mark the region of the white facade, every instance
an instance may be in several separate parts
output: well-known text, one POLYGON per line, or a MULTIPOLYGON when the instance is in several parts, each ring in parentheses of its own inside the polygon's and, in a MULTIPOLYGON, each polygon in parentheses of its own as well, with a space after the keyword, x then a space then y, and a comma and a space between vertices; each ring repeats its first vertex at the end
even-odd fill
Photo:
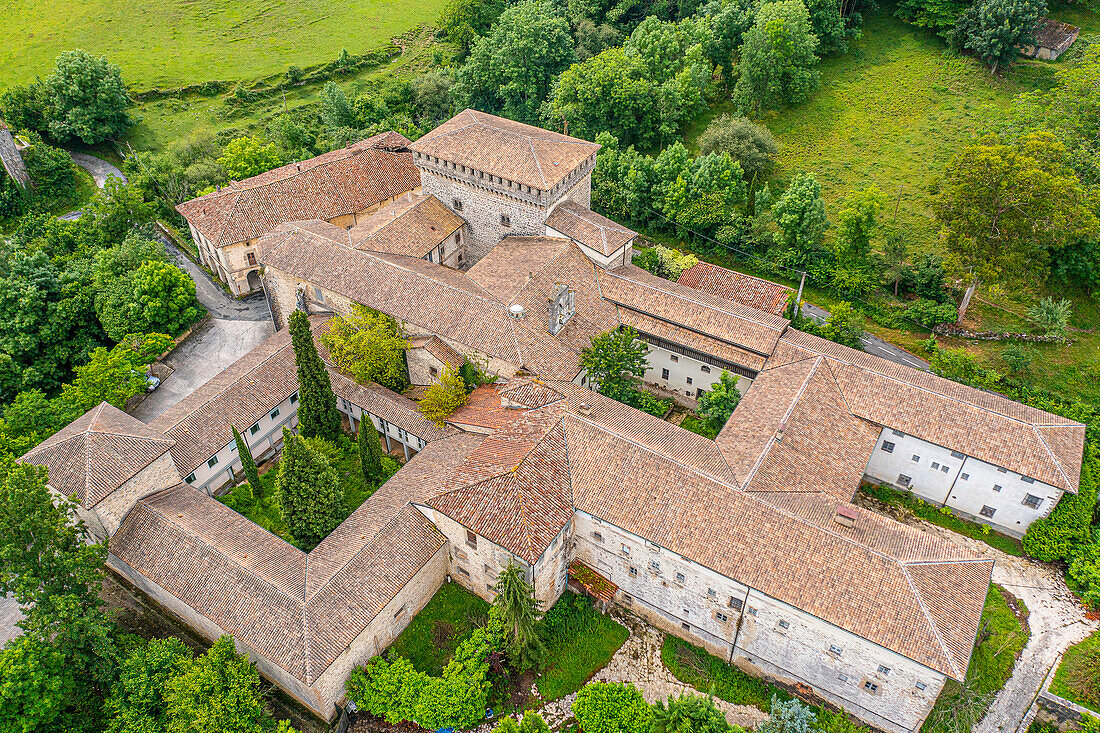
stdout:
POLYGON ((1033 521, 1049 514, 1064 492, 1060 489, 997 466, 889 428, 883 428, 864 474, 870 479, 912 492, 927 502, 952 508, 956 513, 990 526, 1000 532, 1017 537, 1022 536, 1033 521))
MULTIPOLYGON (((709 391, 714 383, 719 381, 724 367, 706 362, 681 353, 676 353, 666 348, 649 343, 650 351, 648 358, 648 367, 643 377, 643 381, 684 395, 695 400, 702 391, 709 391)), ((753 378, 729 369, 725 369, 738 376, 737 389, 743 394, 753 382, 753 378)))

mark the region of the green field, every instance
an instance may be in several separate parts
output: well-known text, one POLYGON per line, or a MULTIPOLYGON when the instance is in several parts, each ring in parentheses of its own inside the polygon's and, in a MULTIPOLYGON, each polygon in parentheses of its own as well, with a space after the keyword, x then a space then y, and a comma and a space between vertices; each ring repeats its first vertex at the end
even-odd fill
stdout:
POLYGON ((124 78, 135 90, 178 86, 205 81, 250 79, 284 71, 289 65, 306 66, 334 60, 344 48, 356 55, 383 46, 393 37, 421 23, 435 22, 445 0, 418 0, 412 3, 395 0, 191 0, 148 0, 138 3, 122 0, 8 0, 0 17, 0 89, 47 74, 59 52, 75 48, 105 54, 122 68, 124 78))

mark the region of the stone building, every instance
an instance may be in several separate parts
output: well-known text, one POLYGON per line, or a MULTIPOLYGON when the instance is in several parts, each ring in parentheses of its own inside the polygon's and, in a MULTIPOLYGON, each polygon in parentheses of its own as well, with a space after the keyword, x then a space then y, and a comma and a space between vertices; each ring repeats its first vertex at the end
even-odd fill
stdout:
POLYGON ((388 132, 308 160, 289 164, 242 181, 235 181, 217 191, 180 204, 176 209, 187 221, 201 262, 229 287, 233 295, 243 295, 258 289, 260 264, 254 246, 257 239, 285 221, 321 219, 348 230, 371 213, 405 193, 419 189, 419 176, 407 148, 409 141, 396 133, 388 132))

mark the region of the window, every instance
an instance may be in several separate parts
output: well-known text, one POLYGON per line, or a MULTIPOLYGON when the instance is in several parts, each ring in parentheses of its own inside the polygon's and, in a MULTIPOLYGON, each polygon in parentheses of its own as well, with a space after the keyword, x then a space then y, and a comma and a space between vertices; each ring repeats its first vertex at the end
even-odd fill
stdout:
POLYGON ((842 648, 836 645, 830 645, 829 649, 829 653, 839 657, 842 653, 842 648))
POLYGON ((217 465, 218 465, 218 458, 219 457, 215 456, 205 463, 205 464, 211 468, 212 468, 217 465))
POLYGON ((456 244, 460 244, 461 242, 461 235, 460 231, 455 233, 455 238, 454 240, 456 244))
POLYGON ((323 292, 320 287, 316 286, 315 285, 314 290, 315 299, 319 302, 324 303, 325 299, 323 292))
POLYGON ((892 453, 895 447, 895 443, 888 441, 883 441, 881 448, 884 452, 892 453))
POLYGON ((279 416, 280 412, 279 408, 275 408, 269 415, 270 419, 274 420, 279 416))
POLYGON ((632 605, 633 601, 633 597, 628 594, 623 594, 622 598, 624 602, 628 605, 632 605))
POLYGON ((196 478, 195 474, 191 472, 185 479, 186 483, 190 484, 194 482, 196 478))
POLYGON ((445 253, 445 248, 443 244, 440 244, 438 248, 437 253, 438 260, 441 264, 443 262, 445 253))
POLYGON ((757 609, 751 606, 747 608, 747 612, 749 615, 756 616, 757 614, 757 609))
POLYGON ((784 629, 784 630, 789 629, 790 625, 788 621, 784 620, 780 620, 778 624, 779 628, 784 629))
POLYGON ((459 573, 468 578, 470 577, 470 574, 466 569, 459 566, 457 569, 459 573))
POLYGON ((984 517, 991 518, 994 516, 996 509, 987 505, 983 505, 980 511, 980 515, 984 517))
POLYGON ((919 463, 920 459, 920 457, 921 456, 913 454, 911 458, 911 462, 918 463, 919 463))
POLYGON ((904 433, 900 431, 891 429, 891 431, 894 436, 899 437, 905 437, 904 433))
POLYGON ((510 217, 507 215, 502 213, 500 216, 500 223, 502 227, 510 227, 510 217))
POLYGON ((838 680, 841 682, 847 682, 849 678, 848 679, 848 675, 842 673, 838 675, 838 680))
POLYGON ((716 618, 719 622, 724 623, 728 622, 728 616, 720 612, 716 612, 716 618))
POLYGON ((455 211, 463 211, 463 206, 462 201, 456 198, 452 202, 452 206, 455 211))
POLYGON ((296 392, 290 396, 289 400, 290 404, 295 404, 298 402, 299 398, 299 394, 300 393, 296 392))
POLYGON ((951 454, 952 457, 958 459, 962 459, 965 457, 964 454, 958 451, 952 451, 951 454))
POLYGON ((1000 485, 994 485, 992 489, 995 492, 1001 492, 1003 487, 1000 485))
POLYGON ((743 603, 741 599, 730 596, 728 606, 733 609, 739 611, 743 608, 743 603))
POLYGON ((472 530, 466 530, 466 544, 472 549, 477 549, 477 536, 472 530))
POLYGON ((1035 495, 1027 494, 1023 500, 1022 504, 1032 509, 1037 509, 1041 506, 1043 499, 1035 495))
POLYGON ((438 376, 438 369, 434 366, 429 366, 429 372, 430 376, 434 377, 438 376))
POLYGON ((625 555, 629 555, 630 553, 629 547, 625 544, 621 544, 621 554, 625 555))
POLYGON ((650 571, 656 573, 660 573, 660 567, 659 562, 655 561, 650 561, 649 566, 650 571))
POLYGON ((406 613, 407 607, 403 605, 402 607, 397 610, 394 614, 394 619, 399 619, 406 613))
POLYGON ((950 471, 950 467, 944 464, 941 468, 941 472, 946 474, 950 471))
MULTIPOLYGON (((681 572, 677 572, 675 578, 676 578, 676 582, 681 584, 685 582, 686 579, 684 574, 681 572)), ((651 566, 652 569, 652 563, 651 566)))
POLYGON ((912 478, 904 474, 900 474, 897 480, 897 484, 900 486, 907 487, 910 485, 912 478))
POLYGON ((483 573, 487 575, 491 575, 491 569, 489 565, 487 564, 483 564, 483 573))
POLYGON ((251 435, 255 435, 259 432, 260 428, 260 427, 259 423, 255 423, 257 424, 252 425, 249 431, 251 435))
POLYGON ((592 535, 595 540, 599 542, 603 542, 603 537, 601 533, 597 531, 593 531, 592 535))
POLYGON ((686 622, 682 622, 681 624, 681 628, 685 631, 690 631, 691 629, 690 625, 686 622))
POLYGON ((969 474, 967 473, 961 473, 960 475, 960 479, 966 482, 969 478, 969 474))
POLYGON ((869 681, 864 681, 863 688, 869 692, 876 693, 878 689, 878 685, 869 681))
POLYGON ((931 468, 935 470, 940 468, 940 464, 937 462, 932 462, 931 464, 931 468))
POLYGON ((669 379, 670 374, 669 369, 665 368, 663 369, 662 370, 662 379, 666 379, 665 380, 669 379))
POLYGON ((1000 467, 998 467, 997 470, 1002 473, 1007 473, 1007 469, 1000 467))
POLYGON ((247 262, 249 266, 253 266, 257 264, 255 253, 251 251, 247 253, 247 262))
POLYGON ((678 355, 674 354, 673 353, 670 357, 671 361, 675 363, 678 362, 678 355))
POLYGON ((883 665, 879 665, 877 670, 879 674, 888 675, 892 669, 883 665))
POLYGON ((702 365, 700 368, 701 372, 705 373, 709 373, 711 372, 711 368, 710 367, 706 365, 702 365))
POLYGON ((687 384, 690 385, 692 384, 692 377, 687 377, 686 380, 687 384))
POLYGON ((712 588, 708 588, 707 593, 708 597, 713 600, 717 600, 717 591, 712 588))
POLYGON ((1031 484, 1035 484, 1035 479, 1030 477, 1025 476, 1021 476, 1021 481, 1025 483, 1031 484))
POLYGON ((927 685, 921 681, 917 681, 915 686, 918 691, 922 691, 926 689, 927 685))
POLYGON ((629 575, 633 577, 637 577, 638 573, 638 571, 636 567, 632 566, 629 569, 629 575))

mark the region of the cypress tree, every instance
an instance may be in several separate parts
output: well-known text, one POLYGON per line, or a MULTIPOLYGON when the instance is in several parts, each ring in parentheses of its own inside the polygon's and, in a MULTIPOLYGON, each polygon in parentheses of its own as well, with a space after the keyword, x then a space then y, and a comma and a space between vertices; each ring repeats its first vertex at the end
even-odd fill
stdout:
POLYGON ((373 483, 382 479, 382 448, 378 434, 368 414, 364 413, 358 428, 358 443, 362 472, 366 480, 373 483))
POLYGON ((338 476, 325 457, 310 447, 302 437, 293 435, 288 429, 283 428, 284 445, 276 485, 276 496, 285 521, 291 533, 308 552, 345 519, 344 495, 340 486, 338 476))
POLYGON ((261 484, 257 468, 250 450, 239 431, 233 426, 232 431, 246 479, 249 484, 253 497, 257 499, 262 498, 263 492, 263 488, 261 484))
POLYGON ((320 437, 336 443, 342 433, 341 419, 336 407, 336 400, 328 373, 316 349, 307 314, 296 309, 289 318, 289 327, 297 368, 297 378, 300 385, 298 415, 300 434, 304 437, 320 437))

